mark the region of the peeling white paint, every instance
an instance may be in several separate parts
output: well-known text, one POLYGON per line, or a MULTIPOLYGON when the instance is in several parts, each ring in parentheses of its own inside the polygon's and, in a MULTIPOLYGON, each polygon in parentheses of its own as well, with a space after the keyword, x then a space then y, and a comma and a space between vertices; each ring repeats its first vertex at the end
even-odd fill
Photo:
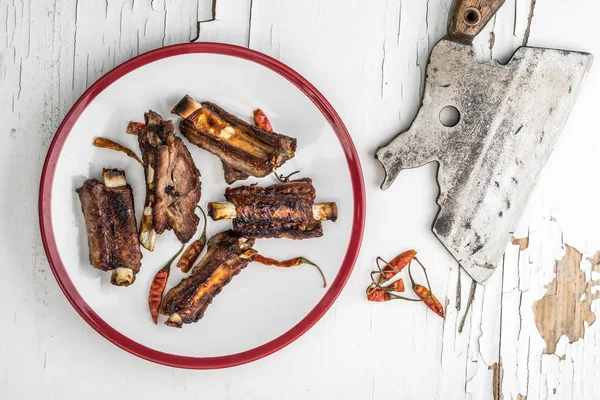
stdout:
MULTIPOLYGON (((526 216, 515 230, 515 237, 530 237, 529 247, 520 253, 514 245, 506 253, 503 266, 485 287, 478 287, 462 333, 457 332, 466 308, 471 280, 458 267, 429 230, 436 213, 435 164, 402 174, 390 192, 377 190, 383 174, 372 157, 375 148, 409 126, 416 113, 429 50, 445 33, 450 0, 366 2, 362 0, 333 1, 217 0, 213 15, 213 1, 132 0, 78 1, 0 0, 0 136, 6 140, 0 148, 0 242, 4 267, 0 279, 4 317, 0 327, 0 398, 49 398, 61 396, 67 385, 74 398, 89 397, 91 387, 99 397, 180 398, 259 398, 492 399, 492 371, 488 368, 502 358, 504 399, 543 399, 600 398, 599 361, 600 323, 587 328, 585 338, 572 344, 560 339, 556 355, 542 355, 545 344, 535 328, 532 304, 546 293, 544 286, 554 279, 553 262, 564 254, 563 240, 591 258, 600 247, 598 200, 595 178, 600 143, 596 119, 600 95, 600 66, 595 64, 558 147, 533 194, 526 216), (72 309, 50 274, 35 221, 39 176, 45 153, 56 128, 78 96, 105 72, 133 56, 164 45, 190 41, 199 34, 199 41, 215 41, 248 46, 276 57, 303 74, 331 101, 349 128, 361 158, 368 195, 368 220, 362 252, 352 277, 333 309, 307 334, 282 351, 256 363, 223 371, 200 372, 176 370, 154 365, 127 354, 93 332, 72 309), (427 262, 432 285, 448 310, 445 321, 413 304, 370 305, 362 298, 374 256, 391 254, 415 247, 427 262), (458 273, 461 277, 460 310, 456 308, 458 273)), ((600 4, 582 0, 547 0, 536 5, 528 44, 582 50, 600 54, 598 15, 600 4)), ((495 19, 474 42, 480 61, 496 57, 505 62, 524 39, 531 0, 508 0, 495 19), (494 46, 490 48, 490 32, 494 31, 494 46)))

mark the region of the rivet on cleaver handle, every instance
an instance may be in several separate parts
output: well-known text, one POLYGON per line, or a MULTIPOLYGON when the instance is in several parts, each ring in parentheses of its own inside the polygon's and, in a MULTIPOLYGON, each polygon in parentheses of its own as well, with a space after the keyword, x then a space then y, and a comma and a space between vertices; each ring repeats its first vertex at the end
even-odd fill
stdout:
POLYGON ((479 34, 506 0, 455 0, 449 22, 449 35, 462 40, 470 42, 479 34))
POLYGON ((427 69, 427 76, 421 108, 409 130, 396 136, 389 144, 377 150, 376 156, 387 172, 381 189, 388 189, 402 169, 413 168, 435 161, 439 162, 438 179, 440 193, 437 201, 440 209, 433 226, 434 233, 465 270, 476 280, 481 283, 488 279, 500 261, 509 241, 510 235, 515 229, 543 167, 550 155, 571 110, 592 62, 592 56, 587 53, 527 47, 519 48, 507 65, 502 65, 495 61, 481 64, 476 60, 472 45, 443 38, 433 49, 427 69), (453 107, 461 114, 455 126, 444 125, 440 120, 440 111, 448 106, 453 107))

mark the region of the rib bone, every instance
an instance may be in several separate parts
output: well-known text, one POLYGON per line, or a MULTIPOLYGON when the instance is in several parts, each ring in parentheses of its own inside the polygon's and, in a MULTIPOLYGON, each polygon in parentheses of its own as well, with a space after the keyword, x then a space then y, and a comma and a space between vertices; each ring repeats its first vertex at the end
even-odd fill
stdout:
MULTIPOLYGON (((229 202, 208 202, 208 215, 215 221, 227 219, 234 219, 238 217, 237 211, 235 205, 229 202)), ((337 206, 335 202, 325 202, 323 203, 315 203, 312 207, 313 218, 318 221, 335 221, 337 218, 337 206)))

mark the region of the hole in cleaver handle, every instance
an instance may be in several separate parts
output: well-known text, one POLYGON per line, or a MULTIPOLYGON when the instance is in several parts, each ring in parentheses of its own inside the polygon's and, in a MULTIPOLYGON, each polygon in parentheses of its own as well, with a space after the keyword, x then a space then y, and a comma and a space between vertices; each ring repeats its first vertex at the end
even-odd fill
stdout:
POLYGON ((449 28, 449 34, 450 36, 463 41, 472 42, 475 37, 481 32, 502 5, 504 4, 505 0, 455 0, 453 4, 453 8, 450 15, 449 28))

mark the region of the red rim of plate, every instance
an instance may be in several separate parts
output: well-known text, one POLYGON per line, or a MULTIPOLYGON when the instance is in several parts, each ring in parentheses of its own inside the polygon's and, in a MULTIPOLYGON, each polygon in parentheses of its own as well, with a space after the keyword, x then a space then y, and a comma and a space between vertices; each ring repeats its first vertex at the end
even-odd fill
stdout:
POLYGON ((84 320, 101 335, 119 347, 141 358, 168 366, 193 369, 212 369, 230 367, 254 361, 278 351, 298 338, 314 325, 327 311, 341 292, 351 273, 358 255, 362 239, 365 221, 365 192, 362 171, 357 153, 348 131, 334 108, 316 88, 299 74, 284 64, 268 56, 253 50, 237 46, 215 43, 186 43, 161 48, 138 56, 118 66, 99 79, 82 95, 68 113, 58 129, 49 148, 42 172, 39 196, 39 220, 43 243, 48 260, 54 275, 63 292, 71 304, 84 320), (147 64, 166 58, 190 53, 206 53, 230 56, 254 62, 272 70, 292 83, 306 95, 318 108, 329 122, 338 138, 346 156, 352 184, 354 205, 352 233, 342 265, 335 279, 319 303, 297 324, 285 333, 273 340, 262 345, 246 351, 230 355, 214 357, 192 357, 176 355, 154 350, 139 343, 122 334, 107 323, 84 301, 71 280, 63 264, 56 245, 51 216, 51 206, 52 186, 59 157, 64 144, 72 128, 82 113, 97 95, 117 80, 132 71, 147 64))

